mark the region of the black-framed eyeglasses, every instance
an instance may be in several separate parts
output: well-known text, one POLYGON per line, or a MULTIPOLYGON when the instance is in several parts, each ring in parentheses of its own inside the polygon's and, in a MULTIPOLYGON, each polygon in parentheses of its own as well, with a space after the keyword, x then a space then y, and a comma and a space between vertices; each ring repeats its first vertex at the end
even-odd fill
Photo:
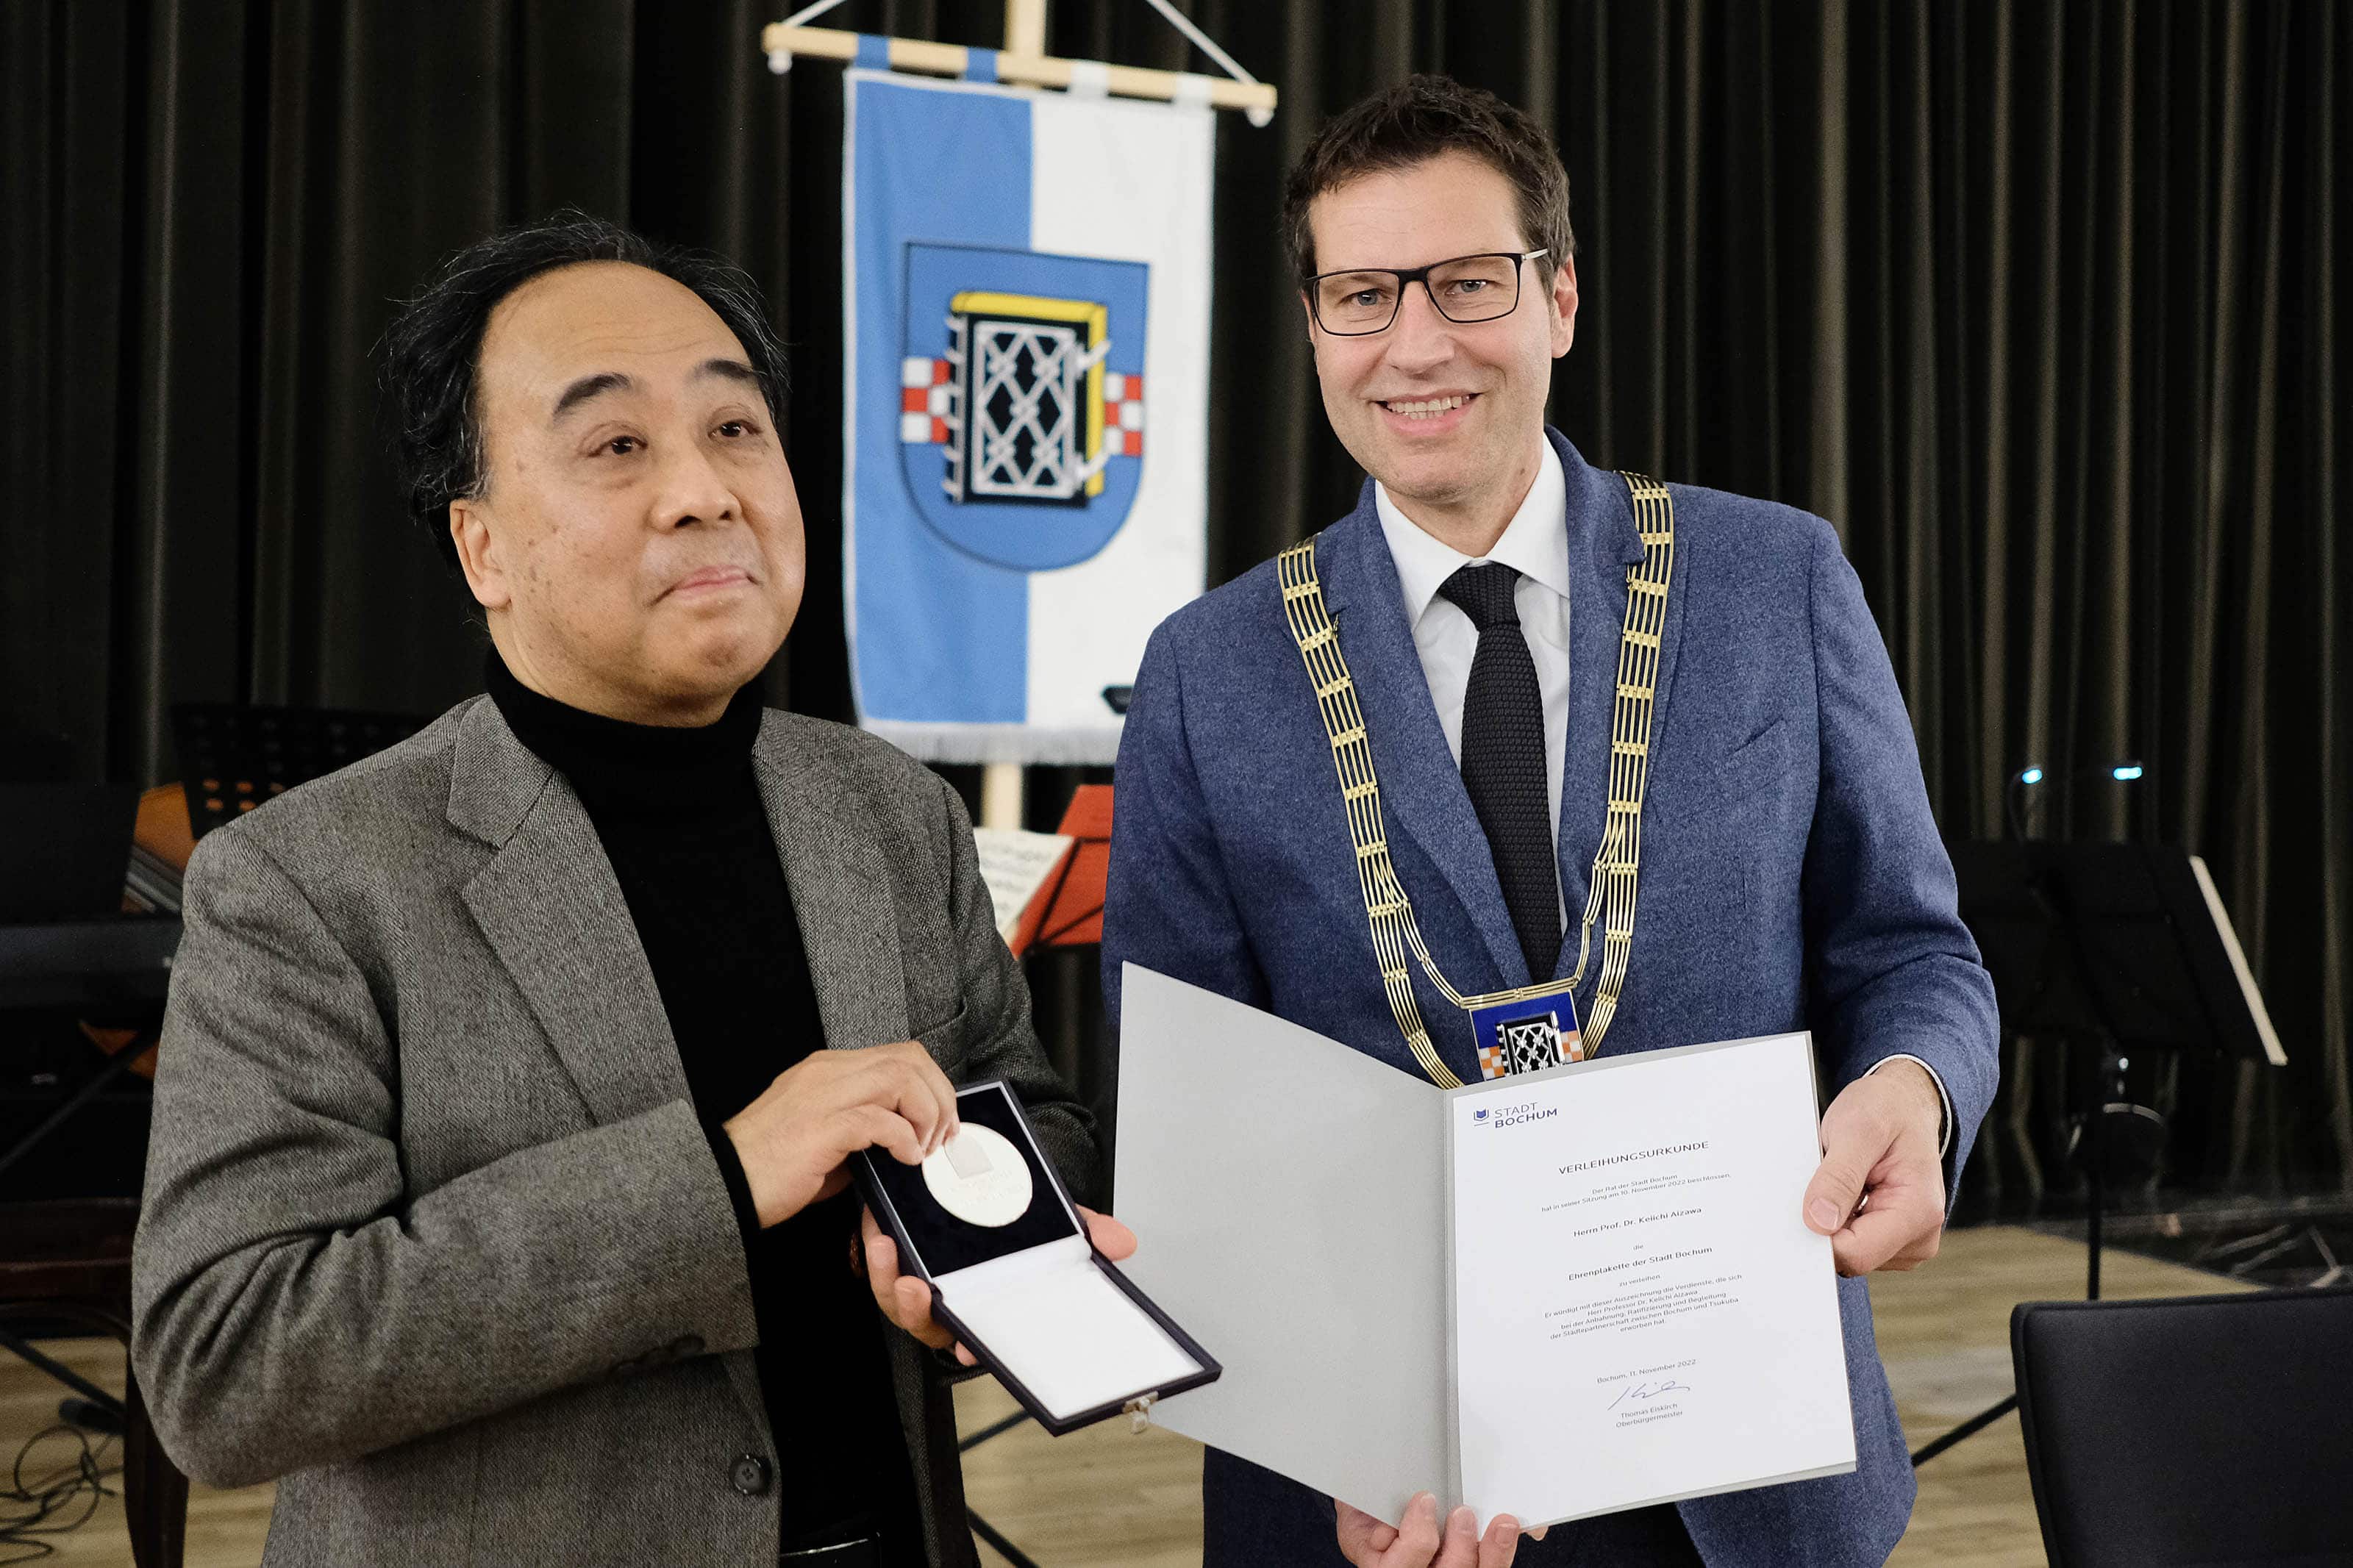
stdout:
POLYGON ((1440 317, 1458 324, 1472 324, 1504 318, 1517 308, 1523 263, 1548 256, 1548 247, 1522 253, 1484 253, 1447 259, 1417 268, 1356 268, 1317 275, 1307 279, 1306 291, 1318 326, 1329 335, 1367 335, 1386 331, 1395 321, 1407 286, 1419 281, 1440 317))

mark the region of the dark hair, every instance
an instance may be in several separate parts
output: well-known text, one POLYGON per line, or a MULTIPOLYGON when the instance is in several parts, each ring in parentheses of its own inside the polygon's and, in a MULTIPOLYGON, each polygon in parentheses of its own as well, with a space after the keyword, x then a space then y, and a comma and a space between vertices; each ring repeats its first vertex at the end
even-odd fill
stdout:
POLYGON ((1468 153, 1495 169, 1514 189, 1520 224, 1531 247, 1545 247, 1549 254, 1539 264, 1547 285, 1556 268, 1575 253, 1567 173, 1550 139, 1535 119, 1490 92, 1464 86, 1442 75, 1415 74, 1404 82, 1349 108, 1320 127, 1286 180, 1282 218, 1289 259, 1302 284, 1317 270, 1308 210, 1315 198, 1368 174, 1408 168, 1448 153, 1468 153))
POLYGON ((644 268, 679 282, 704 300, 736 337, 759 381, 772 419, 781 424, 786 378, 784 349, 769 323, 757 287, 747 274, 712 255, 653 242, 617 224, 567 208, 543 222, 513 227, 474 243, 449 258, 420 293, 403 304, 382 342, 382 380, 396 426, 394 460, 413 515, 425 525, 452 567, 458 561, 445 515, 451 500, 479 495, 486 478, 478 387, 480 353, 489 319, 498 304, 527 281, 552 270, 588 262, 615 261, 644 268))

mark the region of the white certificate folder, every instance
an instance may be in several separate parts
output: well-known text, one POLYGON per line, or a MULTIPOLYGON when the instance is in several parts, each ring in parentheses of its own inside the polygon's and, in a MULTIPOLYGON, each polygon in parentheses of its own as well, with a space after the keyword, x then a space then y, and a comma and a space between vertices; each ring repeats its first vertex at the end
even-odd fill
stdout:
POLYGON ((1612 1057, 1444 1091, 1294 1024, 1130 963, 1124 970, 1117 1146, 1118 1211, 1141 1239, 1127 1271, 1166 1310, 1220 1348, 1223 1379, 1155 1405, 1153 1422, 1260 1464, 1393 1522, 1418 1491, 1535 1525, 1853 1469, 1855 1447, 1831 1247, 1801 1221, 1801 1196, 1820 1158, 1810 1037, 1796 1034, 1612 1057))

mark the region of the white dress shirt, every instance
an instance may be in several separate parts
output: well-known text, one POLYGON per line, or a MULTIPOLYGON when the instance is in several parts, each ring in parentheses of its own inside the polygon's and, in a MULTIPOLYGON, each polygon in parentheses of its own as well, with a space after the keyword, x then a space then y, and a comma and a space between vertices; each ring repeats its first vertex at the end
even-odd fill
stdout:
MULTIPOLYGON (((1567 931, 1567 912, 1560 888, 1557 853, 1570 681, 1570 586, 1565 472, 1548 439, 1543 441, 1539 468, 1525 497, 1490 552, 1484 557, 1467 557, 1423 530, 1400 510, 1382 484, 1375 483, 1375 502, 1387 545, 1398 574, 1404 605, 1427 683, 1451 755, 1460 767, 1464 705, 1479 633, 1467 613, 1438 593, 1442 584, 1463 566, 1494 562, 1520 572, 1514 602, 1535 669, 1542 705, 1549 819, 1553 826, 1556 890, 1564 931, 1567 931)), ((1896 1053, 1873 1065, 1865 1076, 1895 1060, 1914 1061, 1929 1073, 1941 1100, 1940 1154, 1950 1146, 1952 1131, 1951 1102, 1939 1074, 1918 1057, 1896 1053)))
MULTIPOLYGON (((1407 518, 1377 481, 1374 499, 1386 542, 1398 574, 1405 609, 1434 706, 1452 757, 1460 767, 1464 702, 1479 634, 1468 613, 1438 593, 1444 582, 1463 566, 1494 562, 1518 571, 1514 605, 1534 663, 1542 703, 1548 809, 1556 850, 1561 808, 1570 678, 1569 557, 1566 524, 1566 483, 1559 458, 1548 441, 1543 441, 1540 466, 1527 493, 1501 537, 1484 557, 1466 557, 1407 518)), ((1557 854, 1553 864, 1559 900, 1557 854)))

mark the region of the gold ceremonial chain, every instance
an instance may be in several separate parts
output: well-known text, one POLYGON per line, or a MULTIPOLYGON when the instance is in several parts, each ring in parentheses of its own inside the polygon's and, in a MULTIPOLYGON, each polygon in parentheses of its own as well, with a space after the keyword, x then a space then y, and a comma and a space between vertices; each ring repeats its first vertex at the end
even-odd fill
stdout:
POLYGON ((1609 805, 1605 833, 1595 858, 1576 972, 1568 979, 1467 997, 1448 982, 1427 951, 1386 843, 1377 779, 1356 689, 1324 602, 1315 566, 1314 537, 1282 552, 1277 561, 1284 613, 1315 691, 1348 816, 1371 936, 1392 1010, 1413 1054, 1441 1089, 1461 1086, 1438 1055, 1419 1014, 1406 962, 1408 950, 1445 999, 1463 1011, 1571 993, 1584 975, 1594 922, 1605 910, 1603 958, 1592 1017, 1583 1032, 1584 1055, 1597 1054, 1617 1007, 1628 969, 1639 888, 1640 838, 1661 640, 1672 563, 1674 518, 1667 489, 1645 477, 1621 472, 1631 497, 1645 557, 1627 572, 1628 596, 1613 710, 1609 805))

